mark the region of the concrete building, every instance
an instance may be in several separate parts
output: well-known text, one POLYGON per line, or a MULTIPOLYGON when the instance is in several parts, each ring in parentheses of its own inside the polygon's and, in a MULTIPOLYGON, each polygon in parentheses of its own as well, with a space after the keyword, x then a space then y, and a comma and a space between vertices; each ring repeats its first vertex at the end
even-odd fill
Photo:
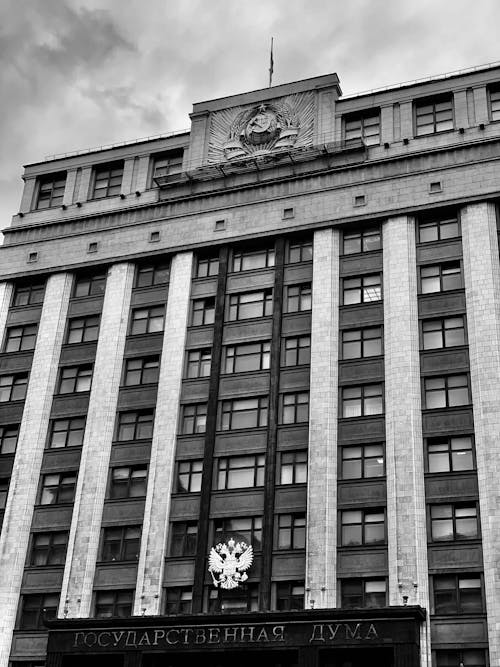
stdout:
POLYGON ((295 666, 485 667, 500 666, 500 271, 497 206, 500 193, 500 66, 492 65, 343 98, 335 73, 193 105, 190 131, 61 156, 26 166, 23 198, 0 250, 0 499, 3 519, 0 537, 0 667, 107 665, 113 667, 252 664, 295 666))

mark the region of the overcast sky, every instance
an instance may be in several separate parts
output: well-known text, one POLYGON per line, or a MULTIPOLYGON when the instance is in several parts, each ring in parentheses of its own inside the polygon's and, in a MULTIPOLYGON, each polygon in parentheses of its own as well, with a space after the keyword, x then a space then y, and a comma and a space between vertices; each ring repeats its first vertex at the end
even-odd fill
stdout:
POLYGON ((0 228, 5 227, 18 209, 22 187, 22 164, 39 161, 48 155, 188 128, 192 103, 267 86, 270 36, 275 38, 273 83, 278 84, 337 71, 345 94, 499 60, 500 1, 491 0, 0 0, 0 119, 0 228))

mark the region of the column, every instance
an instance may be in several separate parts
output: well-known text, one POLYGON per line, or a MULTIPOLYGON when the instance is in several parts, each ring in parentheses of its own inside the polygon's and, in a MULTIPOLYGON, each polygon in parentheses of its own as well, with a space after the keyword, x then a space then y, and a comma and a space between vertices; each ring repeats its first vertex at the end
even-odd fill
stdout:
POLYGON ((461 90, 459 91, 455 91, 453 95, 454 99, 454 106, 455 126, 458 130, 458 128, 465 128, 469 127, 468 111, 467 106, 467 97, 466 90, 461 90))
POLYGON ((12 297, 13 291, 13 284, 10 282, 1 282, 0 285, 0 342, 4 339, 6 325, 8 313, 12 297))
POLYGON ((338 330, 339 294, 339 230, 326 229, 315 232, 314 236, 311 347, 310 408, 309 431, 307 523, 306 566, 306 609, 336 607, 337 517, 337 423, 338 397, 338 330))
POLYGON ((25 213, 29 212, 32 208, 36 185, 36 177, 25 179, 25 183, 24 187, 20 206, 18 211, 25 213))
POLYGON ((500 571, 498 563, 500 548, 500 402, 500 268, 495 209, 493 203, 479 203, 466 206, 461 215, 466 299, 472 397, 473 403, 477 470, 481 516, 481 527, 483 550, 484 580, 491 665, 500 665, 500 571))
MULTIPOLYGON (((386 463, 387 493, 387 521, 390 605, 403 605, 403 596, 408 596, 408 604, 418 604, 429 610, 426 521, 421 404, 421 394, 416 271, 415 225, 413 217, 399 216, 388 220, 383 227, 383 275, 385 367, 386 463)), ((430 664, 430 651, 428 627, 424 627, 421 637, 422 665, 430 664)))
POLYGON ((109 269, 104 300, 89 403, 83 447, 79 471, 62 588, 59 615, 63 614, 66 606, 70 618, 86 617, 90 614, 95 570, 111 448, 113 437, 117 403, 134 271, 134 265, 123 263, 114 265, 109 269))
POLYGON ((177 428, 183 370, 185 340, 188 317, 191 280, 192 252, 177 254, 172 260, 158 390, 149 472, 138 572, 134 614, 141 615, 146 608, 146 615, 160 614, 161 597, 174 471, 177 428))
MULTIPOLYGON (((59 273, 50 277, 47 283, 29 381, 12 474, 2 530, 0 536, 0 571, 3 575, 0 579, 0 666, 4 667, 8 665, 12 634, 14 628, 32 519, 51 408, 64 332, 72 280, 69 274, 59 273)), ((3 294, 5 303, 6 292, 4 287, 3 294)))

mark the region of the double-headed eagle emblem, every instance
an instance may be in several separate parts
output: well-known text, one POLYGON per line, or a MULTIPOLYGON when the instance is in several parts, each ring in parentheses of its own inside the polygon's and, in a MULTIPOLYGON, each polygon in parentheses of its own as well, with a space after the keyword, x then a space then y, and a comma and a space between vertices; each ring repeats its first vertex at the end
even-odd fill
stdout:
POLYGON ((209 556, 209 567, 208 569, 212 576, 214 586, 229 590, 237 587, 249 578, 245 571, 249 569, 253 561, 253 548, 244 542, 235 542, 233 538, 230 538, 227 543, 220 543, 211 549, 209 556))

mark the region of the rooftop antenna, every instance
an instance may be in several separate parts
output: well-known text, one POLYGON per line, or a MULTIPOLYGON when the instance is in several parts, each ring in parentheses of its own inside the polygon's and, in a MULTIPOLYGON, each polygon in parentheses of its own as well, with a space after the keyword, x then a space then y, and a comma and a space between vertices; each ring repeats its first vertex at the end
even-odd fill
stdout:
POLYGON ((271 37, 270 59, 269 74, 269 87, 273 86, 272 85, 272 79, 274 67, 273 52, 273 37, 271 37))

